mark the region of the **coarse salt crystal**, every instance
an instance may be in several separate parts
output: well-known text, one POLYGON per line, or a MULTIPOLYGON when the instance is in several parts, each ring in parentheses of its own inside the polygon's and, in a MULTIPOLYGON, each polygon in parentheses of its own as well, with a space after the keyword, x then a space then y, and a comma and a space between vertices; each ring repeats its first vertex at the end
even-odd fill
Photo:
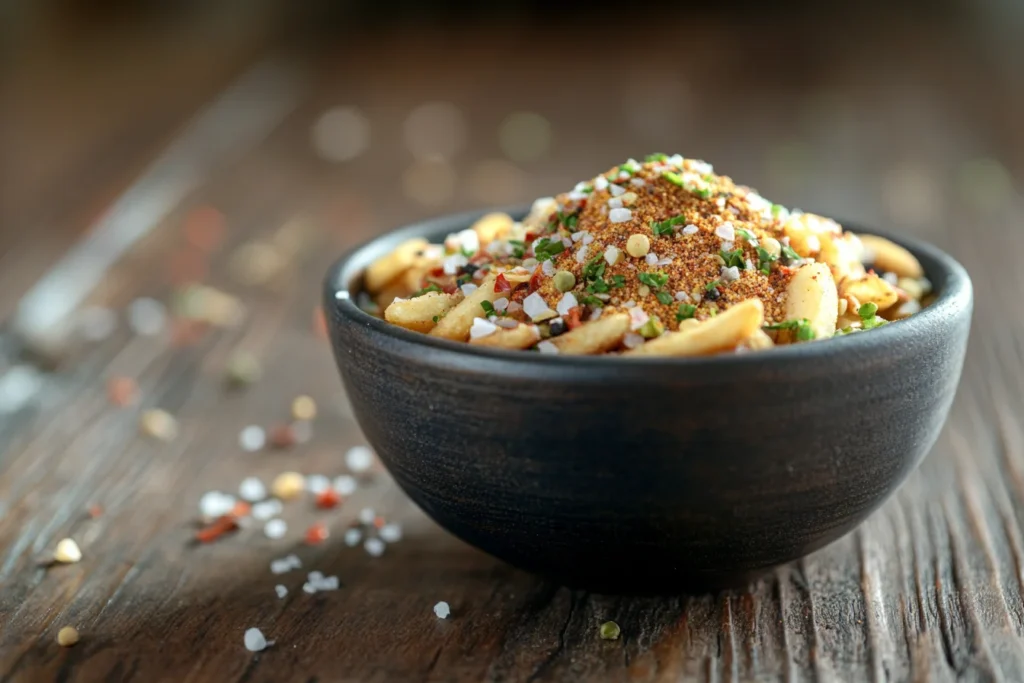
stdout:
POLYGON ((645 262, 649 265, 655 265, 659 258, 656 253, 650 252, 645 256, 645 262))
POLYGON ((264 534, 271 539, 281 539, 287 532, 287 524, 280 517, 267 521, 264 527, 264 534))
POLYGON ((613 223, 621 223, 626 222, 632 219, 632 212, 628 209, 623 208, 619 209, 612 209, 609 213, 609 221, 613 223))
POLYGON ((373 523, 376 516, 376 512, 371 508, 367 507, 361 509, 358 515, 358 519, 362 524, 369 525, 373 523))
POLYGON ((649 319, 648 315, 640 306, 635 306, 629 309, 629 314, 631 323, 630 328, 635 331, 644 325, 649 319))
POLYGON ((364 544, 364 550, 370 555, 374 557, 379 557, 384 553, 386 546, 382 540, 378 538, 368 538, 364 544))
POLYGON ((588 245, 590 244, 594 241, 594 237, 588 233, 585 237, 584 236, 583 243, 584 245, 588 245))
POLYGON ((251 503, 255 503, 266 498, 267 492, 266 488, 262 481, 256 477, 251 476, 243 479, 239 486, 239 494, 242 499, 251 503))
POLYGON ((549 260, 545 260, 541 266, 542 273, 547 276, 550 277, 554 275, 556 271, 553 261, 549 260))
POLYGON ((308 580, 315 585, 317 583, 323 579, 324 577, 323 573, 317 570, 308 573, 307 576, 308 580))
POLYGON ((619 180, 625 180, 630 178, 630 173, 624 170, 619 172, 618 177, 619 180))
POLYGON ((258 628, 250 628, 245 631, 244 638, 244 645, 247 650, 253 652, 259 652, 265 649, 268 645, 266 638, 258 628))
POLYGON ((623 208, 623 200, 619 197, 611 197, 607 202, 609 209, 614 209, 623 208))
POLYGON ((609 187, 609 191, 614 198, 620 196, 626 192, 624 188, 620 186, 612 183, 609 187))
POLYGON ((663 257, 658 259, 658 261, 653 265, 658 266, 664 266, 672 264, 672 258, 667 257, 663 257))
POLYGON ((303 591, 309 594, 315 594, 317 590, 316 586, 306 581, 303 585, 303 591))
POLYGON ((387 543, 395 543, 402 539, 402 531, 401 526, 396 523, 386 523, 379 531, 379 537, 387 543))
POLYGON ((510 303, 509 299, 505 297, 501 297, 493 302, 493 307, 495 311, 505 311, 510 303))
POLYGON ((523 309, 522 304, 515 301, 511 301, 507 308, 507 312, 512 313, 520 311, 523 309))
POLYGON ((441 619, 446 619, 450 616, 451 612, 450 607, 448 603, 444 601, 440 601, 434 605, 433 610, 436 616, 441 619))
POLYGON ((561 240, 562 243, 565 248, 571 248, 572 244, 572 241, 567 237, 562 237, 561 240))
POLYGON ((266 442, 266 437, 265 430, 256 425, 251 425, 242 429, 239 435, 239 444, 242 449, 247 452, 254 452, 262 449, 266 442))
POLYGON ((579 305, 577 299, 572 292, 566 292, 562 297, 556 306, 556 311, 561 315, 567 315, 571 309, 579 305))
POLYGON ((461 249, 474 254, 479 250, 479 237, 475 230, 470 228, 459 232, 457 236, 461 249))
POLYGON ((470 331, 470 339, 477 339, 489 336, 498 330, 497 325, 483 318, 474 318, 472 324, 470 331))
POLYGON ((921 304, 916 300, 911 299, 900 305, 897 309, 897 314, 901 316, 908 316, 921 312, 921 304))
POLYGON ((550 318, 556 316, 555 312, 550 309, 547 303, 537 291, 524 298, 523 307, 525 313, 533 320, 538 321, 550 318))
POLYGON ((606 262, 610 265, 615 265, 618 261, 621 255, 621 250, 614 246, 609 246, 604 253, 604 258, 606 262))
POLYGON ((602 308, 594 308, 591 313, 588 319, 592 321, 597 320, 602 316, 603 310, 602 308))
MULTIPOLYGON (((345 458, 345 462, 348 469, 353 472, 360 473, 369 470, 373 465, 374 454, 370 448, 364 445, 357 445, 349 449, 346 453, 345 458)), ((339 493, 343 493, 338 488, 336 479, 335 486, 339 493)))
POLYGON ((537 348, 540 353, 545 354, 558 354, 559 352, 558 347, 550 341, 546 340, 537 344, 537 348))
POLYGON ((666 161, 667 164, 677 167, 682 167, 684 163, 684 157, 679 154, 674 154, 669 157, 666 161))
POLYGON ((505 318, 497 318, 493 321, 499 328, 509 329, 513 329, 518 327, 519 323, 515 319, 505 318))
POLYGON ((575 232, 570 235, 572 242, 577 242, 583 238, 585 234, 584 230, 583 231, 575 232))
POLYGON ((721 249, 725 251, 732 251, 735 247, 734 242, 730 241, 721 241, 721 249))
POLYGON ((699 228, 695 225, 689 224, 684 227, 681 232, 685 235, 690 235, 695 234, 699 232, 699 228))
POLYGON ((458 253, 445 258, 442 264, 443 272, 448 275, 455 275, 458 273, 459 269, 468 264, 468 259, 464 254, 458 253))
POLYGON ((72 538, 64 538, 57 543, 53 556, 54 561, 59 563, 70 564, 79 562, 82 558, 82 553, 77 543, 72 538))
POLYGON ((315 584, 318 591, 333 591, 338 589, 340 585, 340 582, 337 576, 334 575, 325 577, 315 584))
POLYGON ((638 187, 642 187, 646 184, 644 180, 638 177, 634 177, 630 181, 632 185, 638 187))
POLYGON ((275 586, 275 591, 278 598, 282 599, 288 595, 288 589, 283 585, 279 584, 275 586))
POLYGON ((281 513, 283 506, 280 500, 274 499, 270 499, 255 503, 251 509, 251 514, 253 518, 259 521, 265 521, 270 519, 281 513))
POLYGON ((623 303, 622 306, 627 309, 632 308, 636 306, 636 302, 635 301, 631 299, 623 303))
POLYGON ((587 245, 583 245, 575 252, 575 260, 579 263, 584 263, 587 259, 588 252, 589 248, 587 245))
POLYGON ((346 496, 350 495, 356 491, 357 487, 357 482, 355 478, 350 475, 340 475, 334 479, 333 486, 334 489, 339 495, 346 496))
POLYGON ((572 201, 578 201, 588 196, 587 193, 577 190, 573 190, 568 193, 568 199, 572 201))
POLYGON ((203 494, 199 502, 199 507, 201 515, 205 517, 215 518, 230 513, 237 501, 234 496, 218 491, 210 491, 203 494))
POLYGON ((159 334, 165 327, 167 315, 166 308, 162 303, 151 298, 140 298, 135 300, 129 305, 127 313, 129 326, 137 335, 149 336, 159 334))
POLYGON ((688 302, 690 299, 689 295, 683 291, 677 291, 675 294, 675 300, 680 301, 688 302))
POLYGON ((898 277, 895 273, 891 272, 884 272, 882 278, 888 283, 894 286, 898 286, 898 277))
POLYGON ((307 476, 305 480, 305 487, 307 491, 315 495, 317 495, 331 488, 331 482, 329 478, 321 474, 313 474, 307 476))
POLYGON ((735 229, 732 223, 727 221, 716 227, 715 234, 723 240, 730 241, 735 241, 735 229))
POLYGON ((623 339, 623 344, 626 348, 633 349, 645 343, 644 337, 634 332, 629 332, 623 339))
POLYGON ((726 203, 725 198, 718 198, 715 203, 718 208, 724 208, 726 203))
POLYGON ((731 267, 723 267, 721 270, 721 279, 726 282, 731 282, 739 279, 740 275, 738 266, 733 266, 731 267))
POLYGON ((362 539, 362 532, 359 528, 354 527, 347 529, 343 537, 345 544, 350 547, 353 547, 359 544, 362 539))
POLYGON ((745 269, 748 270, 753 270, 754 266, 752 260, 748 258, 748 259, 745 260, 745 269))
POLYGON ((461 286, 461 290, 464 296, 469 296, 478 289, 477 285, 470 283, 466 283, 461 286))

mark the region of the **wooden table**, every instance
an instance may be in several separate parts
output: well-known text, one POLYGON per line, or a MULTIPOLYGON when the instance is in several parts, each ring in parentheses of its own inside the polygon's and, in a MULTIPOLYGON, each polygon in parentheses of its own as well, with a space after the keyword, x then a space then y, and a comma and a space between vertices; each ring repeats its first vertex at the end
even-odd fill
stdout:
MULTIPOLYGON (((120 311, 139 296, 168 300, 185 267, 201 266, 202 281, 241 297, 248 313, 238 328, 215 328, 195 338, 133 335, 123 324, 107 339, 78 348, 43 384, 33 403, 0 422, 0 676, 10 681, 811 681, 1024 681, 1024 450, 1021 323, 1024 149, 1014 127, 1024 114, 1014 83, 974 80, 984 58, 970 42, 950 43, 948 27, 905 25, 877 30, 872 43, 808 35, 780 25, 773 41, 752 40, 765 28, 709 24, 695 33, 684 68, 644 53, 607 68, 541 29, 370 36, 329 52, 295 53, 303 80, 294 111, 264 139, 213 170, 110 271, 88 301, 120 311), (631 599, 569 591, 508 567, 448 536, 413 507, 380 472, 335 511, 316 511, 309 497, 286 506, 287 537, 270 541, 256 526, 204 546, 193 543, 199 497, 211 488, 234 492, 245 475, 269 480, 285 469, 333 476, 345 472, 342 453, 363 441, 345 402, 327 345, 314 328, 321 273, 345 246, 419 216, 552 193, 627 157, 660 150, 704 157, 778 201, 915 232, 956 253, 976 280, 975 329, 957 402, 933 454, 889 503, 850 536, 743 589, 716 595, 631 599), (466 145, 450 162, 457 179, 450 197, 442 182, 421 206, 403 192, 402 172, 412 163, 401 126, 410 109, 428 100, 452 101, 468 121, 466 145), (231 276, 231 258, 240 244, 271 237, 297 216, 319 234, 271 286, 242 286, 231 276), (554 141, 546 157, 508 170, 497 185, 480 180, 480 162, 501 157, 495 129, 516 108, 541 112, 551 123, 554 141), (370 150, 350 164, 318 160, 309 142, 309 128, 326 106, 357 105, 370 121, 370 150), (313 395, 320 407, 308 444, 245 454, 236 442, 243 426, 281 424, 295 395, 313 395), (364 506, 402 524, 405 537, 376 559, 339 538, 364 506), (227 241, 204 257, 182 230, 201 207, 214 207, 226 217, 227 241), (245 392, 226 392, 222 379, 228 356, 242 348, 262 358, 264 378, 245 392), (139 434, 139 414, 147 408, 163 408, 179 420, 180 435, 166 444, 139 434), (111 406, 104 385, 113 376, 133 377, 141 389, 136 405, 111 406), (84 554, 78 565, 44 566, 45 555, 64 537, 76 538, 84 554), (312 569, 341 578, 341 590, 308 595, 299 587, 312 569), (276 644, 258 655, 245 651, 242 632, 256 625, 276 644), (304 545, 301 532, 319 518, 334 535, 323 545, 304 545), (275 577, 269 563, 294 551, 304 569, 275 577), (55 634, 64 625, 76 625, 82 639, 74 648, 59 648, 55 634), (610 618, 623 628, 619 641, 601 641, 597 626, 610 618), (443 599, 453 616, 441 622, 431 609, 443 599), (728 47, 743 42, 756 46, 739 55, 728 47), (281 600, 274 593, 279 582, 291 591, 281 600)), ((57 225, 29 222, 3 233, 3 316, 13 313, 19 297, 73 244, 112 185, 129 190, 136 157, 121 151, 92 191, 67 199, 57 176, 26 190, 8 221, 39 217, 52 197, 66 197, 57 225)), ((158 145, 178 124, 145 132, 127 151, 158 145)), ((653 41, 675 35, 667 26, 632 38, 653 41)), ((605 39, 629 42, 610 27, 605 39)))

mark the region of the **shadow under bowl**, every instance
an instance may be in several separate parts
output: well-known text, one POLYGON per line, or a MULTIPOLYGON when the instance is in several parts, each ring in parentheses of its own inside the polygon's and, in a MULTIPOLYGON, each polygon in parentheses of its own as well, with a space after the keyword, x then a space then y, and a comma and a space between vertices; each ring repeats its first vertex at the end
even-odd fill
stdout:
POLYGON ((328 272, 324 297, 335 357, 359 424, 398 484, 437 523, 463 540, 511 564, 572 586, 613 593, 672 592, 735 585, 832 542, 858 525, 897 488, 931 448, 945 420, 960 377, 971 319, 972 289, 968 274, 954 259, 932 246, 905 238, 892 238, 916 254, 936 290, 936 301, 915 316, 866 333, 746 354, 695 358, 564 357, 473 347, 404 330, 365 313, 353 301, 366 266, 407 238, 424 236, 435 241, 471 225, 480 212, 429 220, 377 238, 346 255, 328 272))

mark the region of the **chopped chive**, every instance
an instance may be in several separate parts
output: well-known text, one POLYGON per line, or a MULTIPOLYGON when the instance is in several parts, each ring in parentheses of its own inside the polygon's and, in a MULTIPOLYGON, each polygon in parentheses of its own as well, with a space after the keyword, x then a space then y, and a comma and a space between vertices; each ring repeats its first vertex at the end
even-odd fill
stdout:
POLYGON ((525 254, 525 248, 526 246, 524 241, 512 239, 508 239, 508 243, 513 246, 513 256, 516 258, 523 258, 525 254))
POLYGON ((655 295, 659 302, 665 305, 670 305, 674 300, 671 294, 663 291, 658 291, 655 295))
POLYGON ((682 224, 686 222, 686 217, 681 215, 660 222, 652 221, 651 224, 651 228, 654 235, 671 235, 674 230, 674 226, 682 224))
POLYGON ((593 295, 589 295, 579 299, 580 304, 588 305, 596 307, 603 307, 604 303, 602 300, 593 295))
POLYGON ((669 171, 666 171, 662 173, 661 177, 678 186, 683 188, 684 184, 682 177, 677 173, 669 171))
POLYGON ((607 264, 602 254, 598 254, 586 262, 581 272, 585 280, 590 281, 603 277, 607 264))
POLYGON ((611 279, 611 286, 614 288, 621 288, 625 286, 625 277, 621 275, 614 275, 611 279))
POLYGON ((741 270, 745 269, 745 262, 742 249, 737 249, 728 252, 720 249, 720 255, 725 262, 725 267, 731 267, 736 266, 741 270))
POLYGON ((489 301, 485 300, 480 303, 482 309, 488 316, 495 315, 495 310, 492 303, 489 301))
POLYGON ((418 291, 410 295, 410 298, 416 298, 431 292, 441 292, 442 290, 438 285, 434 283, 430 283, 429 285, 418 291))
POLYGON ((789 245, 783 245, 781 251, 781 255, 784 260, 787 264, 794 261, 798 261, 802 259, 798 253, 789 245))
POLYGON ((685 303, 681 303, 676 314, 677 323, 687 319, 693 318, 697 308, 695 305, 685 303))
POLYGON ((653 272, 649 273, 641 273, 637 275, 640 282, 656 289, 663 287, 667 284, 669 277, 666 273, 658 272, 653 272))
POLYGON ((710 282, 705 286, 705 290, 709 292, 716 289, 720 284, 720 280, 715 280, 710 282))
POLYGON ((734 231, 744 238, 748 242, 755 242, 756 238, 754 234, 750 231, 746 229, 742 228, 738 228, 734 231))

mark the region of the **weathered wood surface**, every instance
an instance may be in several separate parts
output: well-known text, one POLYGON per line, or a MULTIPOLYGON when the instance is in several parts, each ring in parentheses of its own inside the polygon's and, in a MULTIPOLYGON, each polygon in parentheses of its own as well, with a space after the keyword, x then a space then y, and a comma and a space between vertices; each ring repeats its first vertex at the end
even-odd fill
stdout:
MULTIPOLYGON (((869 45, 835 47, 813 36, 800 46, 782 36, 742 57, 726 57, 738 30, 712 25, 697 34, 690 63, 717 63, 723 72, 677 71, 660 58, 637 56, 622 87, 552 36, 522 54, 524 35, 388 36, 388 41, 365 40, 310 63, 318 91, 270 140, 209 182, 110 273, 94 300, 120 309, 137 296, 168 296, 167 263, 184 247, 179 227, 190 208, 213 204, 228 217, 228 243, 210 258, 207 282, 242 295, 250 313, 241 328, 211 332, 190 347, 125 331, 79 353, 46 383, 37 406, 0 422, 0 677, 12 681, 813 681, 1024 681, 1024 447, 1020 297, 1024 290, 1021 176, 1024 149, 1012 146, 1009 122, 1022 120, 1007 83, 975 83, 981 57, 930 29, 881 31, 869 45), (286 469, 339 475, 344 450, 361 439, 344 402, 326 344, 311 331, 320 275, 343 246, 420 215, 480 204, 468 181, 477 162, 497 155, 494 128, 508 110, 541 110, 554 124, 553 156, 531 165, 510 201, 559 189, 624 157, 661 149, 703 156, 777 200, 915 232, 953 251, 973 273, 978 297, 975 329, 958 398, 935 451, 891 501, 851 536, 742 590, 716 595, 631 599, 571 592, 507 567, 451 538, 426 519, 381 475, 329 515, 334 538, 324 546, 304 547, 299 533, 314 516, 308 503, 288 507, 289 536, 272 542, 252 528, 209 547, 191 544, 198 497, 211 488, 234 490, 246 474, 268 479, 286 469), (460 179, 455 196, 438 207, 419 207, 402 195, 400 173, 410 160, 401 138, 401 117, 422 100, 453 100, 470 121, 468 147, 453 162, 460 179), (226 270, 233 246, 271 232, 299 213, 324 229, 326 243, 308 253, 279 288, 272 291, 235 286, 226 270), (370 154, 347 167, 317 161, 308 144, 308 126, 324 106, 358 104, 373 122, 370 154), (297 393, 310 393, 322 406, 311 443, 286 452, 241 453, 236 438, 243 425, 280 423, 297 393), (367 504, 405 524, 405 538, 379 559, 340 544, 340 532, 367 504), (1017 171, 1017 188, 985 196, 959 180, 965 161, 991 155, 1017 171), (247 348, 261 356, 267 376, 246 393, 225 394, 220 375, 229 352, 247 348), (308 570, 340 575, 342 590, 310 596, 299 590, 304 572, 273 577, 269 562, 294 550, 308 570), (138 435, 138 411, 149 406, 167 409, 181 420, 180 438, 165 445, 138 435), (135 376, 143 392, 138 406, 120 410, 107 404, 103 382, 112 375, 135 376), (39 560, 65 535, 78 539, 85 558, 77 565, 44 568, 39 560), (277 644, 256 656, 242 648, 242 633, 258 625, 277 644), (637 121, 647 77, 661 84, 649 98, 672 113, 666 124, 655 111, 637 121), (77 647, 62 650, 54 637, 68 623, 83 634, 77 647), (622 625, 620 641, 601 641, 596 627, 609 618, 622 625), (439 622, 430 609, 438 599, 451 603, 453 618, 439 622), (92 503, 106 510, 97 520, 85 514, 92 503), (292 591, 281 601, 273 593, 278 582, 292 591), (583 126, 579 102, 590 101, 583 126)), ((4 238, 5 263, 16 263, 25 240, 4 238)))

